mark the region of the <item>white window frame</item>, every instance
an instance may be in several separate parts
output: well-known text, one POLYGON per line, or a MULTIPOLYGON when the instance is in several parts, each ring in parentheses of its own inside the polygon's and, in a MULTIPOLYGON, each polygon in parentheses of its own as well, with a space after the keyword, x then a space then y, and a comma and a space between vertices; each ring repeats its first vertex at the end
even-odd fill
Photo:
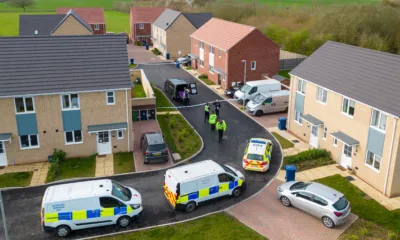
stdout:
POLYGON ((214 46, 210 45, 209 46, 209 53, 215 54, 214 53, 214 46))
POLYGON ((388 115, 383 113, 380 110, 376 109, 372 109, 371 113, 371 117, 370 126, 375 129, 381 132, 385 133, 386 131, 388 115), (376 125, 373 125, 373 120, 374 112, 377 112, 378 116, 378 120, 376 125), (384 129, 382 129, 380 128, 381 124, 382 116, 383 114, 386 117, 384 125, 384 129))
POLYGON ((327 138, 327 132, 328 128, 326 127, 324 127, 323 134, 322 135, 322 139, 326 140, 327 138))
POLYGON ((80 110, 80 95, 77 93, 72 93, 68 94, 64 94, 60 95, 61 97, 60 96, 61 101, 61 105, 62 111, 79 110, 80 110), (72 100, 71 95, 72 95, 75 94, 78 96, 78 103, 79 107, 77 108, 72 108, 72 100), (69 108, 64 108, 63 101, 63 97, 65 96, 69 96, 69 100, 70 104, 69 108))
POLYGON ((355 111, 355 107, 356 103, 355 101, 349 98, 343 96, 342 98, 341 111, 343 114, 351 118, 354 118, 355 111), (354 111, 353 115, 351 115, 349 114, 350 104, 352 101, 354 104, 354 111), (345 111, 344 113, 343 108, 345 100, 349 101, 348 102, 348 105, 346 113, 345 111))
POLYGON ((100 29, 99 24, 94 24, 94 30, 99 30, 100 29))
POLYGON ((204 67, 204 60, 200 60, 200 65, 203 69, 204 67))
POLYGON ((379 173, 382 165, 382 157, 379 156, 372 152, 368 150, 366 152, 365 160, 364 162, 365 166, 366 166, 378 173, 379 173), (372 153, 373 155, 373 160, 372 165, 369 165, 367 162, 368 157, 368 153, 372 153), (378 161, 380 162, 379 169, 376 169, 374 166, 376 161, 376 157, 377 158, 381 159, 378 161))
POLYGON ((143 23, 139 23, 139 29, 144 29, 144 24, 143 23))
POLYGON ((297 87, 297 92, 303 95, 305 95, 306 85, 306 81, 304 79, 298 78, 297 87))
POLYGON ((203 49, 204 49, 204 42, 202 41, 200 41, 200 48, 203 49))
POLYGON ((256 61, 252 61, 251 64, 251 70, 256 70, 256 61), (253 65, 254 63, 254 67, 253 65))
POLYGON ((64 137, 65 145, 67 145, 82 144, 83 142, 83 131, 81 130, 76 130, 74 131, 70 131, 64 132, 64 137), (81 140, 80 142, 76 142, 75 139, 75 131, 81 131, 81 140), (67 132, 72 132, 73 142, 67 142, 67 140, 66 136, 67 132))
POLYGON ((35 113, 35 102, 34 97, 15 97, 14 100, 14 109, 16 114, 26 114, 35 113), (17 109, 16 99, 18 98, 22 98, 23 100, 24 108, 24 112, 18 112, 17 109), (33 111, 27 111, 26 104, 26 98, 30 98, 32 99, 33 111))
POLYGON ((119 140, 123 140, 124 138, 124 131, 122 130, 117 130, 117 139, 119 140), (120 134, 121 132, 122 136, 120 138, 120 134))
POLYGON ((20 149, 22 150, 33 149, 40 148, 40 146, 39 135, 37 134, 32 134, 30 135, 24 135, 18 136, 20 145, 20 149), (29 147, 22 147, 21 136, 28 136, 29 147), (35 135, 37 136, 37 140, 38 144, 37 146, 31 146, 31 141, 30 137, 32 136, 35 135))
POLYGON ((294 121, 298 124, 302 126, 302 117, 301 119, 302 113, 296 110, 294 112, 294 121), (297 117, 297 113, 299 114, 298 117, 298 119, 296 119, 297 117))
POLYGON ((334 137, 333 140, 333 146, 336 147, 338 146, 338 139, 334 137))
POLYGON ((106 94, 106 104, 109 105, 115 105, 115 91, 107 91, 106 94), (113 98, 113 102, 111 104, 109 101, 109 97, 112 97, 113 98), (112 93, 112 96, 108 96, 109 93, 112 93))
POLYGON ((327 89, 323 88, 324 87, 317 86, 317 93, 316 97, 317 101, 318 102, 324 105, 328 104, 327 103, 328 92, 327 89), (325 95, 325 102, 324 99, 324 93, 325 95))
POLYGON ((209 65, 209 72, 212 74, 214 74, 214 67, 211 65, 209 65))

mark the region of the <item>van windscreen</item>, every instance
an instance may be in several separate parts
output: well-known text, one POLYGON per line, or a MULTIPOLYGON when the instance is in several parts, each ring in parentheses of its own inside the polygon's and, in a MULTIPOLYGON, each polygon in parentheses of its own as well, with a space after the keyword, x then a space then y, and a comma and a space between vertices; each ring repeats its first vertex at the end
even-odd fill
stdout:
POLYGON ((247 85, 245 85, 239 90, 245 93, 247 93, 251 90, 252 86, 250 86, 246 84, 247 85))
POLYGON ((131 199, 132 195, 131 191, 126 187, 114 181, 112 181, 112 195, 124 201, 128 201, 131 199))
POLYGON ((266 98, 261 94, 259 94, 255 96, 253 100, 253 102, 258 104, 263 102, 266 98))

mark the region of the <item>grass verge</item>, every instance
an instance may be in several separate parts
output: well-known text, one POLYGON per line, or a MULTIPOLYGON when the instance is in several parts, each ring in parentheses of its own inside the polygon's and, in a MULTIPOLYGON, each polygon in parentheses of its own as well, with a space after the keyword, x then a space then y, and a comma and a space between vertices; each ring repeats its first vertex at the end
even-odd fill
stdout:
MULTIPOLYGON (((66 179, 82 177, 95 177, 96 157, 95 155, 89 157, 75 158, 66 159, 66 160, 60 162, 60 171, 59 175, 52 180, 55 181, 66 179)), ((49 182, 48 178, 45 182, 49 182)))
POLYGON ((30 185, 33 174, 33 172, 31 171, 29 172, 21 172, 11 173, 7 173, 0 175, 0 188, 13 187, 23 187, 28 186, 30 185))
POLYGON ((184 69, 188 70, 192 70, 192 68, 193 67, 189 66, 184 69))
POLYGON ((166 141, 172 153, 179 153, 182 160, 187 158, 191 156, 201 149, 201 139, 194 130, 180 114, 165 114, 163 115, 158 115, 157 119, 160 125, 162 131, 166 139, 166 141))
POLYGON ((158 112, 162 112, 177 111, 177 109, 175 108, 159 108, 162 107, 173 107, 173 106, 170 101, 158 88, 154 87, 153 86, 153 90, 156 98, 156 104, 157 110, 158 112))
POLYGON ((290 148, 294 147, 294 143, 293 143, 280 135, 279 134, 275 132, 271 132, 272 136, 273 134, 274 136, 279 142, 283 150, 284 149, 290 148))
POLYGON ((216 239, 220 240, 241 239, 256 240, 267 239, 245 225, 234 218, 224 213, 218 213, 198 219, 183 223, 141 231, 139 231, 127 234, 114 236, 115 237, 100 238, 97 240, 102 240, 106 239, 111 240, 121 240, 134 239, 147 240, 170 239, 216 239))
POLYGON ((142 84, 135 84, 133 90, 133 98, 143 98, 147 97, 142 84))
POLYGON ((376 224, 373 223, 373 222, 362 219, 359 218, 337 239, 340 240, 365 240, 382 239, 397 240, 399 239, 399 235, 394 232, 381 227, 376 224))
POLYGON ((205 83, 207 85, 215 85, 215 83, 208 79, 208 77, 203 76, 199 76, 199 79, 205 83))
POLYGON ((136 171, 135 170, 134 160, 133 153, 131 152, 121 152, 117 153, 114 153, 114 173, 117 174, 132 172, 136 171))
POLYGON ((335 163, 335 161, 330 158, 330 152, 329 152, 324 149, 311 149, 297 154, 285 157, 283 162, 282 169, 284 169, 286 165, 290 164, 291 165, 295 165, 297 170, 298 171, 302 171, 335 163))
POLYGON ((131 69, 136 67, 138 65, 136 64, 129 64, 129 68, 131 69))

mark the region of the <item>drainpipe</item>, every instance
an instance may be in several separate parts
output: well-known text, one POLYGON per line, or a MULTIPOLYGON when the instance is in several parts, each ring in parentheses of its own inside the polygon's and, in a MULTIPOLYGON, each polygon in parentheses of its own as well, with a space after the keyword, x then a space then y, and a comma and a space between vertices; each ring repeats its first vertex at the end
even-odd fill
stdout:
POLYGON ((385 182, 384 187, 384 194, 386 197, 387 186, 389 174, 390 167, 392 156, 393 147, 394 143, 395 136, 397 123, 398 118, 393 116, 394 124, 392 135, 391 145, 390 149, 389 158, 388 166, 386 172, 385 182))
MULTIPOLYGON (((292 76, 290 74, 290 90, 289 88, 290 92, 289 97, 288 114, 287 125, 287 130, 290 131, 290 122, 292 109, 291 105, 292 107, 292 93, 293 85, 295 84, 292 84, 292 80, 293 80, 292 76)), ((293 104, 293 107, 295 107, 295 104, 293 104)))
POLYGON ((129 111, 128 96, 128 92, 126 88, 125 92, 126 98, 126 115, 128 127, 127 131, 128 139, 128 152, 130 152, 130 135, 131 131, 129 121, 129 111))

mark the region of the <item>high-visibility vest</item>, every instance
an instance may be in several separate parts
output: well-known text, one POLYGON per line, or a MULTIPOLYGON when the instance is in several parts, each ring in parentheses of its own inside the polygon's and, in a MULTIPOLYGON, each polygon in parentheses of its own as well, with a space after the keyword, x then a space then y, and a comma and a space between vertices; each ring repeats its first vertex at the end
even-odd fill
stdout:
POLYGON ((211 124, 215 124, 216 122, 217 116, 214 112, 214 114, 211 114, 209 118, 209 123, 211 124))
POLYGON ((209 112, 209 106, 207 105, 205 105, 205 112, 209 112))
POLYGON ((217 122, 216 126, 217 130, 221 130, 225 131, 226 129, 226 125, 225 121, 222 121, 222 123, 218 122, 217 122))

